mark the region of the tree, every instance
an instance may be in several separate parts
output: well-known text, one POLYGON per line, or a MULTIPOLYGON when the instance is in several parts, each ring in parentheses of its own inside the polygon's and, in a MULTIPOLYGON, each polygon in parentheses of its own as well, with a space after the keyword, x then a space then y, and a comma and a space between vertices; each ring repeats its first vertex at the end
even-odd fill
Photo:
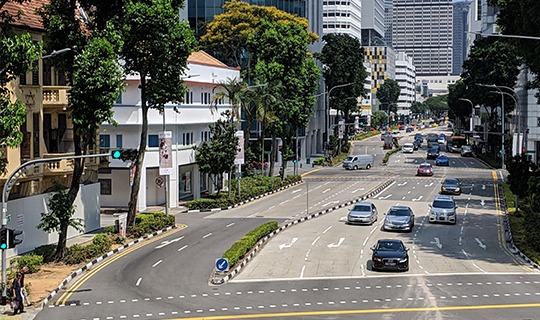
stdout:
POLYGON ((523 198, 528 194, 529 186, 528 182, 530 178, 534 176, 538 176, 538 168, 535 164, 528 160, 527 154, 522 154, 511 157, 507 162, 507 169, 509 174, 507 179, 510 189, 512 193, 522 198, 523 198))
POLYGON ((383 125, 387 120, 388 117, 386 113, 381 111, 376 111, 374 112, 373 112, 371 118, 372 116, 371 125, 372 127, 383 126, 383 125))
POLYGON ((232 109, 232 118, 239 122, 240 120, 240 112, 243 107, 243 96, 246 89, 245 83, 235 77, 236 78, 228 78, 224 81, 220 81, 214 85, 212 92, 214 95, 212 98, 211 104, 212 110, 218 110, 219 101, 223 100, 228 99, 232 109), (221 88, 225 90, 224 92, 216 92, 217 88, 221 88))
POLYGON ((466 119, 470 118, 473 111, 472 106, 470 102, 465 100, 459 100, 462 99, 469 99, 467 95, 467 88, 462 80, 458 80, 457 82, 448 86, 449 90, 448 99, 449 117, 457 121, 459 119, 461 123, 466 123, 466 119))
POLYGON ((401 92, 401 89, 397 81, 390 79, 386 79, 382 85, 377 89, 377 97, 381 103, 381 104, 385 105, 385 109, 395 113, 397 113, 397 103, 399 96, 401 92))
POLYGON ((141 109, 142 125, 140 135, 139 152, 135 162, 136 170, 130 196, 127 225, 135 225, 136 206, 140 187, 141 174, 147 144, 148 124, 148 112, 149 108, 157 109, 163 111, 166 103, 179 103, 183 101, 186 90, 182 83, 181 77, 187 69, 187 59, 195 47, 195 39, 192 31, 186 23, 179 21, 177 1, 168 0, 148 0, 143 2, 135 1, 129 1, 124 4, 124 13, 116 21, 121 28, 124 43, 119 57, 125 62, 124 67, 128 73, 139 75, 141 95, 141 109))
POLYGON ((195 156, 200 171, 208 174, 218 188, 217 193, 219 193, 221 185, 214 180, 214 177, 219 176, 219 181, 223 181, 223 173, 232 171, 234 167, 234 161, 237 153, 236 148, 238 144, 238 137, 235 136, 236 128, 232 114, 228 110, 221 114, 226 120, 218 119, 215 124, 209 126, 211 139, 209 143, 205 142, 199 147, 193 147, 197 152, 195 156))
POLYGON ((275 120, 269 126, 269 130, 272 136, 272 154, 270 166, 270 173, 272 174, 277 145, 277 136, 282 139, 285 151, 291 143, 297 129, 306 127, 312 114, 315 101, 313 94, 317 88, 317 82, 320 76, 320 71, 308 51, 309 36, 302 25, 294 23, 271 22, 263 19, 258 29, 249 36, 247 45, 250 52, 254 52, 257 57, 257 63, 254 69, 255 79, 267 82, 270 87, 274 89, 272 93, 275 97, 279 97, 280 101, 274 106, 275 120))
POLYGON ((411 106, 410 111, 415 114, 420 114, 425 113, 425 110, 422 104, 423 103, 417 102, 419 101, 414 101, 411 106))
POLYGON ((442 95, 438 96, 432 97, 423 102, 423 107, 425 110, 429 110, 433 113, 438 117, 439 117, 445 112, 448 110, 448 106, 446 101, 447 97, 447 95, 442 95))
MULTIPOLYGON (((497 6, 499 10, 496 23, 501 33, 507 35, 540 36, 540 21, 537 14, 540 10, 540 2, 536 1, 510 0, 488 0, 488 3, 493 6, 497 6)), ((532 40, 513 38, 504 38, 504 41, 514 47, 533 74, 540 75, 540 42, 537 40, 532 40)), ((540 78, 534 77, 529 86, 536 89, 540 88, 540 78)), ((538 102, 540 103, 540 94, 537 93, 538 102)))
POLYGON ((357 104, 357 98, 367 94, 364 84, 368 75, 363 64, 364 60, 364 50, 359 40, 347 34, 335 34, 331 33, 323 36, 323 40, 325 44, 320 54, 314 56, 324 64, 323 73, 327 87, 327 91, 335 86, 349 83, 353 83, 352 85, 343 87, 332 91, 332 97, 329 97, 330 107, 341 112, 346 122, 353 122, 350 118, 350 114, 358 109, 357 104))

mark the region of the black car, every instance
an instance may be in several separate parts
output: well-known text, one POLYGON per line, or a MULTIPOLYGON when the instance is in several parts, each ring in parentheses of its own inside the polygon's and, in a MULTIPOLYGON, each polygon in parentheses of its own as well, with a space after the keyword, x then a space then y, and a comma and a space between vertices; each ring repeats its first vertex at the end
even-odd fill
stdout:
POLYGON ((421 146, 422 142, 419 140, 415 140, 413 143, 413 149, 415 150, 419 150, 417 149, 421 148, 421 146))
POLYGON ((418 141, 423 142, 423 137, 421 133, 416 133, 415 136, 415 140, 420 140, 418 141))
POLYGON ((442 183, 441 190, 441 194, 455 194, 460 195, 462 191, 462 186, 460 181, 456 178, 446 178, 442 183))
POLYGON ((434 148, 433 148, 428 149, 428 150, 426 158, 429 159, 435 159, 439 157, 439 150, 434 148))
POLYGON ((401 240, 391 239, 386 239, 382 240, 378 240, 376 246, 370 248, 373 252, 372 257, 372 270, 396 270, 409 271, 409 259, 408 254, 409 248, 406 247, 401 240))

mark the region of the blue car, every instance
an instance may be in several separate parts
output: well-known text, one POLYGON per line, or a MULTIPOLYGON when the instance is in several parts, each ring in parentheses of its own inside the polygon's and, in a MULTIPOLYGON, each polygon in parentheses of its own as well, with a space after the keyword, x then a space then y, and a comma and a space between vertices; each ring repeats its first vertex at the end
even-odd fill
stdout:
POLYGON ((436 165, 441 166, 449 166, 449 158, 445 155, 440 155, 436 160, 436 165))

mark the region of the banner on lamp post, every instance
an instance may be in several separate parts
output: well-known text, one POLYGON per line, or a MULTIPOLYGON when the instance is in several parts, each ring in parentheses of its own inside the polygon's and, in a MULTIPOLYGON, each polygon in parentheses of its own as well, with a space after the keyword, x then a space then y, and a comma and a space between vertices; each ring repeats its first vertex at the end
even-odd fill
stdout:
POLYGON ((235 134, 235 136, 239 138, 238 139, 237 151, 235 159, 234 164, 244 164, 244 132, 242 131, 237 131, 235 134))
POLYGON ((172 154, 172 131, 160 131, 159 134, 159 153, 160 151, 159 169, 160 175, 173 175, 172 154))
POLYGON ((345 129, 345 122, 344 120, 340 120, 339 123, 338 137, 339 139, 343 139, 343 137, 345 129))

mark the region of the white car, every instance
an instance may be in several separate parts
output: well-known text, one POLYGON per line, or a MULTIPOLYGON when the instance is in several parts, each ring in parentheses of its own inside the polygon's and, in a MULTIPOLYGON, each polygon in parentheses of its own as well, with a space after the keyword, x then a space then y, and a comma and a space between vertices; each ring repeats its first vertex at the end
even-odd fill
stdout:
POLYGON ((414 151, 414 147, 412 143, 407 143, 403 145, 402 150, 403 153, 413 153, 414 151))

